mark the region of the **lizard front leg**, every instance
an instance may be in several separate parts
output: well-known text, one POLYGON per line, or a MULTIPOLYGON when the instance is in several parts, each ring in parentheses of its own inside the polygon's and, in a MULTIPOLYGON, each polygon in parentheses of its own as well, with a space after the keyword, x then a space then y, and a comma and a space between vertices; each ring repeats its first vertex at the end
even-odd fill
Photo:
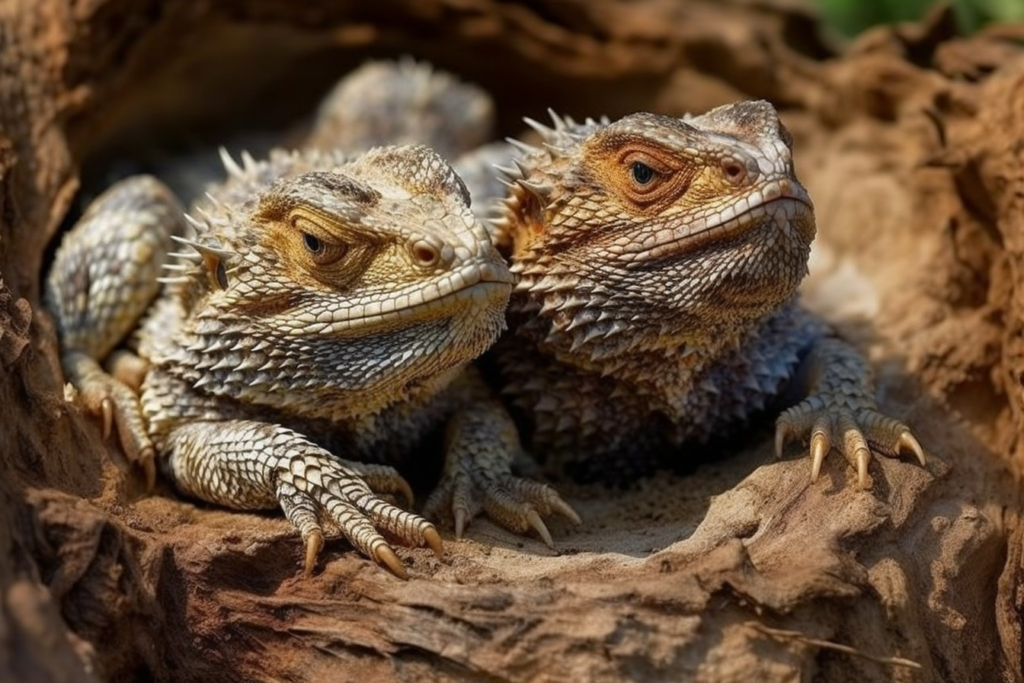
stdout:
POLYGON ((449 422, 446 437, 446 459, 441 481, 431 494, 424 508, 427 517, 453 519, 456 536, 461 538, 467 523, 482 512, 493 521, 514 532, 521 534, 532 528, 550 548, 553 540, 542 518, 557 513, 578 525, 582 522, 577 514, 552 487, 532 480, 518 477, 512 473, 512 463, 518 457, 524 457, 516 426, 504 407, 474 371, 470 370, 463 375, 452 389, 460 394, 461 407, 449 422))
POLYGON ((775 454, 780 457, 787 438, 810 438, 811 479, 816 482, 824 458, 833 446, 837 447, 857 471, 859 486, 869 488, 868 468, 872 449, 891 458, 910 452, 924 467, 926 458, 920 445, 906 424, 880 413, 875 400, 872 375, 863 357, 847 343, 834 338, 822 338, 811 349, 798 373, 806 385, 807 399, 783 412, 776 422, 775 454))
POLYGON ((102 416, 104 437, 108 437, 114 424, 129 460, 144 469, 148 489, 155 481, 154 448, 147 435, 136 392, 120 380, 129 375, 122 372, 132 368, 130 383, 137 385, 141 365, 137 358, 130 362, 123 353, 116 360, 113 377, 99 365, 130 334, 160 289, 159 270, 170 248, 171 235, 184 233, 183 210, 171 192, 160 181, 145 175, 122 180, 96 199, 61 243, 48 276, 44 295, 47 307, 55 319, 60 342, 62 366, 68 381, 75 387, 87 411, 102 416))
POLYGON ((310 574, 323 543, 323 521, 331 520, 355 547, 400 578, 408 578, 404 566, 378 528, 408 545, 428 545, 440 558, 443 545, 432 523, 382 500, 371 488, 372 483, 379 492, 409 494, 408 484, 390 468, 343 461, 292 430, 276 425, 250 420, 190 421, 171 429, 160 449, 166 456, 166 470, 179 489, 189 495, 223 506, 239 509, 269 509, 279 506, 289 521, 300 531, 305 545, 305 574, 310 574))

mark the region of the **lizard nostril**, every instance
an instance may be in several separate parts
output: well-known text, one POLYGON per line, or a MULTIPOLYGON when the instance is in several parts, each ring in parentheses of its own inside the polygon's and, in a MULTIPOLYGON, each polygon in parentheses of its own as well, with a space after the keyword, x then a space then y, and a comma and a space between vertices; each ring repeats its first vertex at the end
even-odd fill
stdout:
POLYGON ((412 255, 420 266, 429 267, 436 265, 440 258, 440 252, 435 246, 423 240, 419 240, 412 245, 412 255))

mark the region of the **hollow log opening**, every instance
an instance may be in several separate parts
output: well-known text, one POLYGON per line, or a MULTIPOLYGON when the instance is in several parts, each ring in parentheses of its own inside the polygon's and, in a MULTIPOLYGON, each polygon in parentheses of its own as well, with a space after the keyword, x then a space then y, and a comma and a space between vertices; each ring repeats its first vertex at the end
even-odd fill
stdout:
POLYGON ((0 680, 633 680, 1022 681, 1021 427, 1024 404, 1020 294, 1024 174, 1019 151, 1024 135, 1024 27, 997 26, 969 38, 954 36, 950 16, 939 11, 922 24, 877 29, 840 48, 826 39, 814 15, 799 2, 726 0, 684 2, 405 0, 383 3, 253 1, 11 0, 0 12, 0 519, 0 680), (288 136, 336 80, 366 59, 403 56, 427 60, 489 90, 498 104, 498 137, 520 132, 522 115, 541 119, 548 107, 578 117, 648 110, 677 115, 746 97, 772 100, 797 139, 797 169, 815 201, 820 230, 803 299, 868 354, 878 374, 880 403, 914 427, 931 457, 927 470, 883 458, 872 464, 873 490, 857 491, 841 456, 831 455, 820 483, 809 485, 807 460, 794 452, 773 462, 770 429, 763 427, 690 475, 660 475, 625 487, 565 486, 586 525, 553 525, 558 553, 479 520, 441 563, 424 550, 401 551, 413 579, 398 583, 339 540, 329 542, 316 576, 301 578, 302 543, 279 516, 236 513, 186 502, 163 484, 152 497, 93 421, 66 402, 51 320, 38 301, 47 251, 85 197, 120 173, 252 135, 288 136))

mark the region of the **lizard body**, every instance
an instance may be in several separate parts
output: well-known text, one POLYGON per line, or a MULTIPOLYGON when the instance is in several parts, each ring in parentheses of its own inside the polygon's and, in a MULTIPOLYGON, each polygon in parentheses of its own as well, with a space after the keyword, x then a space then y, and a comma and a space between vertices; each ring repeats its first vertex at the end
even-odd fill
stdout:
MULTIPOLYGON (((511 421, 466 364, 491 345, 504 325, 504 310, 513 279, 479 220, 470 212, 467 188, 440 154, 422 145, 375 147, 357 156, 338 139, 331 112, 346 111, 346 97, 361 97, 364 86, 339 90, 324 104, 324 121, 301 152, 275 151, 263 162, 244 154, 241 166, 222 152, 228 179, 214 186, 187 215, 160 181, 146 176, 125 179, 97 198, 60 245, 47 282, 46 301, 58 324, 64 370, 87 410, 103 416, 105 434, 115 425, 129 459, 144 466, 151 487, 156 463, 182 493, 237 509, 280 508, 305 539, 308 574, 322 545, 324 525, 338 527, 356 547, 401 577, 406 570, 381 532, 409 545, 428 545, 440 554, 442 541, 431 523, 384 500, 378 493, 413 498, 410 487, 394 468, 424 456, 417 451, 425 436, 447 427, 445 468, 458 474, 430 498, 433 512, 454 517, 459 533, 469 517, 482 511, 517 532, 533 528, 551 542, 540 516, 555 512, 576 517, 551 488, 513 477, 505 465, 520 448, 511 421), (164 279, 157 275, 172 242, 180 248, 164 279), (132 354, 115 349, 139 322, 132 354)), ((400 64, 391 73, 398 82, 418 84, 406 94, 418 108, 431 109, 429 98, 464 89, 455 80, 416 65, 400 64)), ((418 120, 373 129, 401 140, 435 136, 418 120)), ((353 120, 374 115, 373 107, 362 108, 353 120)), ((400 91, 386 106, 402 109, 400 91)), ((431 126, 451 125, 438 117, 431 126)))
POLYGON ((741 102, 683 119, 640 113, 618 120, 575 122, 554 116, 554 128, 528 121, 539 133, 544 146, 519 144, 514 164, 500 169, 511 189, 493 226, 519 278, 508 307, 509 331, 495 351, 505 393, 524 417, 530 448, 554 467, 593 477, 622 479, 625 472, 648 472, 662 461, 682 458, 686 444, 728 431, 775 402, 784 390, 798 384, 806 399, 782 413, 777 424, 777 452, 788 438, 810 435, 813 479, 817 477, 825 455, 835 444, 856 468, 860 485, 866 485, 871 448, 891 456, 907 450, 923 461, 923 453, 907 426, 878 412, 868 366, 854 349, 832 337, 826 325, 799 305, 796 296, 816 230, 811 200, 793 172, 790 136, 768 102, 741 102))
POLYGON ((777 451, 788 437, 810 435, 813 478, 832 445, 838 445, 866 484, 870 451, 923 453, 908 428, 876 411, 868 365, 795 300, 816 228, 810 201, 793 173, 789 136, 767 103, 737 103, 684 121, 642 113, 617 122, 556 120, 554 129, 536 124, 545 146, 500 142, 466 153, 490 125, 491 107, 484 94, 408 62, 393 68, 366 67, 328 97, 302 153, 274 152, 267 161, 224 159, 229 176, 186 216, 169 191, 153 178, 130 178, 99 198, 61 245, 48 282, 47 301, 59 324, 64 369, 88 409, 116 426, 127 454, 155 477, 154 460, 181 492, 242 510, 280 507, 305 539, 307 573, 319 552, 325 522, 339 526, 358 548, 401 576, 405 570, 378 529, 407 544, 441 546, 433 525, 376 495, 412 493, 394 467, 408 463, 425 436, 446 425, 445 471, 423 514, 453 518, 457 534, 481 511, 517 533, 532 528, 551 545, 542 517, 554 513, 580 520, 551 488, 512 476, 510 464, 521 451, 517 430, 503 407, 465 366, 493 343, 506 319, 511 329, 494 350, 506 394, 523 417, 529 447, 556 469, 623 480, 679 456, 688 443, 720 434, 774 403, 786 386, 799 385, 808 396, 778 420, 777 451), (476 217, 484 215, 484 198, 498 193, 490 165, 515 153, 515 165, 502 171, 511 189, 488 233, 470 211, 467 183, 474 191, 476 217), (389 140, 429 142, 445 150, 463 179, 438 155, 424 147, 391 147, 353 154, 389 140), (173 237, 183 248, 161 293, 156 273, 173 237), (492 245, 505 249, 517 277, 506 318, 501 315, 514 279, 492 245), (115 350, 139 319, 134 355, 115 350), (463 103, 451 111, 431 98, 463 103))

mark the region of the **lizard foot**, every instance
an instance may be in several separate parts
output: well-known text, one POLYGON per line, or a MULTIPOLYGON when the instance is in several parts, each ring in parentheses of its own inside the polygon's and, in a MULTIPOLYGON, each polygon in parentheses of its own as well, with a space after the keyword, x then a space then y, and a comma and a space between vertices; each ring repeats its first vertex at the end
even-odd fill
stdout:
POLYGON ((77 390, 83 407, 90 413, 101 418, 103 439, 109 439, 115 425, 119 440, 130 463, 141 468, 144 474, 147 491, 152 491, 155 485, 156 475, 155 449, 146 431, 138 396, 125 384, 104 372, 95 361, 83 354, 71 353, 65 362, 70 371, 68 379, 77 390))
POLYGON ((339 460, 343 465, 359 474, 373 493, 388 496, 400 495, 404 500, 406 507, 412 507, 414 500, 414 494, 410 485, 393 467, 372 463, 366 463, 348 460, 339 460))
POLYGON ((287 518, 300 532, 305 544, 304 574, 311 574, 323 542, 324 535, 322 523, 326 518, 337 525, 343 534, 356 548, 401 579, 408 579, 404 565, 379 530, 408 546, 429 546, 439 558, 443 558, 443 547, 439 534, 431 523, 419 516, 401 509, 378 497, 377 493, 397 493, 411 500, 412 494, 408 483, 389 467, 324 459, 310 461, 306 458, 299 469, 297 460, 289 463, 289 472, 278 485, 277 498, 287 518))
POLYGON ((581 521, 578 515, 551 486, 515 476, 508 472, 493 472, 474 465, 470 459, 461 460, 455 472, 447 472, 424 506, 424 515, 434 518, 446 517, 453 520, 456 537, 461 538, 467 523, 482 511, 493 521, 515 533, 522 534, 533 528, 548 547, 553 547, 553 540, 542 518, 556 513, 579 525, 581 521))
POLYGON ((300 434, 279 425, 243 420, 185 422, 171 429, 167 439, 166 470, 180 491, 207 501, 237 509, 268 509, 279 506, 292 525, 299 531, 305 545, 304 573, 311 574, 324 541, 325 525, 332 532, 338 529, 358 550, 401 579, 408 577, 404 566, 385 537, 409 546, 429 546, 439 558, 444 556, 439 534, 430 522, 385 500, 381 495, 410 495, 409 485, 390 467, 342 460, 300 434))
POLYGON ((833 446, 837 447, 856 470, 860 488, 869 488, 868 466, 873 450, 889 457, 899 457, 904 454, 912 454, 923 467, 926 461, 923 449, 908 427, 898 420, 884 415, 870 407, 851 408, 845 407, 831 409, 820 396, 813 396, 781 413, 776 423, 775 448, 776 457, 781 457, 786 441, 791 438, 806 438, 809 434, 811 461, 811 482, 816 481, 825 457, 833 446))

